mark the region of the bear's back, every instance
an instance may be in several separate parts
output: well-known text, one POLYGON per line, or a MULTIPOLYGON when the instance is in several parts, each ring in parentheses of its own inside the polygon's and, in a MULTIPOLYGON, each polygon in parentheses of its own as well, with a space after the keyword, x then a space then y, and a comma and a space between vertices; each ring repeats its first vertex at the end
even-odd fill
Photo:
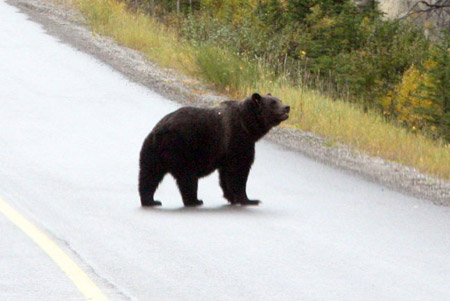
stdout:
POLYGON ((165 116, 155 127, 150 135, 151 143, 158 151, 162 155, 166 158, 171 169, 185 169, 200 176, 208 174, 216 168, 223 155, 224 150, 223 139, 223 127, 220 114, 214 109, 209 109, 190 107, 183 107, 165 116))
POLYGON ((179 135, 196 137, 206 135, 210 136, 216 134, 220 131, 221 124, 216 112, 212 109, 207 108, 183 107, 167 115, 162 119, 158 123, 152 132, 158 133, 165 132, 165 133, 170 132, 175 133, 179 135))

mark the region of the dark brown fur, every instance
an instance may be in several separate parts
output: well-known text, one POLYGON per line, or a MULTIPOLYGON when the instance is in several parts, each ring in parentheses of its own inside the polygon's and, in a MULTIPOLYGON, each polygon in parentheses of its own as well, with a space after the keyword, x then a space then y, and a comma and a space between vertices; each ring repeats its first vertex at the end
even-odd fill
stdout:
POLYGON ((288 118, 289 106, 283 105, 279 99, 270 95, 262 96, 255 94, 241 102, 235 101, 226 101, 215 107, 206 109, 202 108, 186 107, 181 108, 165 116, 155 127, 145 140, 140 155, 139 191, 142 206, 150 206, 161 205, 160 201, 155 201, 153 197, 156 189, 165 174, 170 173, 176 180, 185 206, 200 206, 203 202, 197 199, 198 179, 207 175, 218 169, 220 177, 220 185, 227 200, 232 204, 251 205, 260 203, 255 200, 249 200, 246 193, 246 183, 251 166, 254 160, 255 148, 255 142, 261 138, 272 128, 288 118))

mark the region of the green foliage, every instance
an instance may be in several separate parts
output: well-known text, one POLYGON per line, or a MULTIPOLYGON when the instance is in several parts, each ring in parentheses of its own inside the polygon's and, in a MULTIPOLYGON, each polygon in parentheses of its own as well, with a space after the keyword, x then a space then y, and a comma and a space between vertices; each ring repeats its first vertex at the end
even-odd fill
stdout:
POLYGON ((391 86, 397 84, 401 79, 404 72, 413 64, 418 64, 426 58, 427 52, 428 42, 421 32, 412 27, 393 21, 381 21, 383 20, 371 21, 364 20, 359 28, 360 44, 352 51, 340 51, 333 61, 334 65, 327 67, 336 75, 337 87, 344 85, 348 88, 350 93, 356 100, 359 96, 364 102, 373 106, 379 106, 379 98, 386 94, 391 86))
POLYGON ((420 66, 412 65, 409 69, 404 72, 401 82, 392 90, 387 93, 381 100, 384 110, 384 114, 398 121, 414 131, 421 130, 427 133, 434 138, 441 138, 448 143, 450 140, 450 35, 446 34, 441 41, 430 46, 430 57, 420 66))
POLYGON ((215 84, 217 88, 230 92, 231 89, 246 89, 250 87, 254 87, 256 82, 260 77, 256 64, 251 64, 246 60, 237 55, 232 53, 225 49, 209 44, 205 44, 198 48, 198 52, 195 56, 197 69, 196 71, 199 76, 208 82, 216 83, 215 84))
MULTIPOLYGON (((137 0, 143 7, 149 9, 153 15, 157 14, 167 24, 177 29, 181 38, 197 46, 205 45, 205 49, 209 49, 214 44, 223 62, 214 62, 206 58, 199 64, 215 65, 214 70, 224 70, 229 58, 238 59, 242 62, 252 62, 257 65, 265 64, 273 75, 288 78, 293 85, 306 85, 332 95, 351 101, 382 112, 386 111, 383 101, 403 84, 405 73, 413 66, 421 67, 425 61, 429 60, 438 62, 435 68, 429 70, 431 79, 436 85, 423 85, 423 89, 427 91, 427 98, 440 107, 440 111, 424 113, 423 116, 435 116, 435 137, 444 137, 449 135, 447 117, 448 111, 448 88, 443 81, 447 75, 443 46, 429 46, 434 43, 428 40, 421 29, 405 21, 386 20, 378 9, 377 1, 368 1, 363 5, 358 5, 352 0, 226 0, 137 0), (178 1, 181 13, 175 13, 178 1)), ((209 75, 217 78, 219 87, 226 87, 228 82, 244 80, 244 76, 238 76, 230 70, 209 75)), ((396 118, 397 114, 391 113, 389 118, 396 118)), ((415 111, 410 113, 415 116, 421 116, 415 111)), ((206 68, 198 72, 206 73, 206 68)), ((431 106, 423 110, 432 110, 431 106)), ((229 67, 237 67, 231 63, 229 67)), ((426 124, 432 122, 427 119, 426 124)))
POLYGON ((427 98, 433 101, 434 106, 422 109, 422 113, 431 116, 427 120, 436 130, 435 135, 442 137, 448 142, 450 142, 450 32, 447 31, 444 35, 442 41, 432 46, 431 51, 431 60, 427 67, 427 75, 430 79, 430 81, 423 83, 422 88, 427 98))

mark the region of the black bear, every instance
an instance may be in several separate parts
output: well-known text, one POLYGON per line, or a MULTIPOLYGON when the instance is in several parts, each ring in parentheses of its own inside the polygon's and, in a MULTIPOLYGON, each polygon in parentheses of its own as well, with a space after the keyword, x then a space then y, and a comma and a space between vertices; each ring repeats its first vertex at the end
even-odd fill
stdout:
POLYGON ((208 108, 183 107, 165 116, 154 128, 144 141, 140 154, 139 191, 142 206, 156 206, 162 203, 153 199, 157 187, 165 175, 169 172, 175 178, 185 206, 197 206, 202 205, 203 201, 197 199, 198 180, 218 169, 221 187, 225 198, 230 204, 251 205, 256 205, 260 202, 256 200, 249 200, 246 193, 246 185, 249 172, 254 160, 255 150, 255 142, 261 138, 273 127, 278 125, 289 117, 290 107, 282 103, 279 99, 268 94, 264 97, 256 93, 242 101, 225 101, 216 107, 208 108))

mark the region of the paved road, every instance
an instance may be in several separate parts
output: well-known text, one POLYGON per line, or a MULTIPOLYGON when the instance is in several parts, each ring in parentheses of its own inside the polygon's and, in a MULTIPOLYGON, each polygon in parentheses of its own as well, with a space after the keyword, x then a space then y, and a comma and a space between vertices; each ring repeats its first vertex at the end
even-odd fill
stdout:
MULTIPOLYGON (((263 141, 257 145, 256 162, 251 172, 248 189, 249 197, 263 200, 263 205, 255 208, 229 207, 222 198, 216 173, 200 182, 199 197, 206 202, 203 208, 184 209, 174 181, 168 175, 155 196, 164 203, 162 208, 140 209, 137 188, 138 155, 142 141, 155 123, 165 114, 177 108, 175 104, 148 90, 131 82, 110 68, 54 39, 12 7, 0 1, 0 196, 37 226, 74 260, 110 299, 167 300, 450 300, 450 208, 438 207, 425 201, 404 196, 263 141)), ((0 300, 82 300, 83 296, 74 284, 34 242, 0 212, 0 300)))

